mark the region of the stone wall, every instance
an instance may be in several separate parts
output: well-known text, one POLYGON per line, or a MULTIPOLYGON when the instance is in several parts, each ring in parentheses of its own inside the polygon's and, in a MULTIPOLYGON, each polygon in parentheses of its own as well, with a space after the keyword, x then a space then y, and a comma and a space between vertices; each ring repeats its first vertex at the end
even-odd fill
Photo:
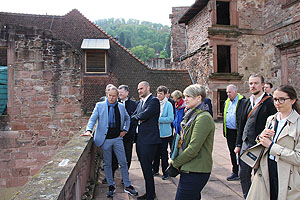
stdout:
POLYGON ((171 24, 171 63, 176 62, 181 58, 179 57, 183 55, 186 53, 186 49, 185 30, 185 25, 183 24, 179 24, 178 21, 183 14, 187 11, 189 7, 173 7, 172 10, 172 14, 170 14, 171 24))
POLYGON ((16 187, 24 185, 49 159, 59 149, 67 143, 73 135, 78 133, 83 124, 81 109, 81 93, 80 89, 81 63, 81 55, 75 50, 68 43, 54 38, 50 32, 31 27, 26 27, 14 25, 0 25, 0 45, 8 47, 8 87, 10 88, 8 102, 8 115, 9 119, 4 130, 0 130, 0 153, 1 157, 0 162, 0 187, 16 187))
POLYGON ((211 12, 208 8, 208 6, 205 6, 196 16, 189 21, 188 28, 187 36, 188 40, 188 53, 192 53, 197 50, 204 44, 208 42, 208 27, 211 27, 212 23, 211 18, 211 12))
POLYGON ((238 0, 237 2, 237 6, 238 18, 239 28, 246 29, 262 30, 263 28, 263 16, 264 4, 265 0, 238 0))
POLYGON ((284 6, 286 5, 282 3, 282 0, 269 0, 265 2, 265 4, 263 12, 263 19, 264 17, 263 23, 264 29, 266 29, 279 24, 285 21, 289 21, 294 18, 298 17, 300 14, 300 5, 299 1, 295 1, 296 3, 289 6, 284 6))

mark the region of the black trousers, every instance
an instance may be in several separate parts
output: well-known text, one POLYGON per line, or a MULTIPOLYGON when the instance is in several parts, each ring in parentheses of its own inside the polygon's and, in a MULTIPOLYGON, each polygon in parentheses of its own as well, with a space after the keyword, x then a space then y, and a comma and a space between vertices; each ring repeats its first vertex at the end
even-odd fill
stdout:
POLYGON ((226 128, 227 133, 226 135, 227 143, 230 154, 231 161, 232 165, 232 172, 238 175, 239 167, 237 164, 236 155, 234 151, 234 150, 236 146, 237 130, 226 128))
POLYGON ((204 187, 207 183, 209 179, 210 175, 210 173, 194 173, 196 172, 185 173, 181 172, 180 174, 180 178, 176 194, 175 200, 200 200, 201 198, 201 192, 204 187))
POLYGON ((160 160, 161 158, 162 168, 163 175, 166 175, 165 170, 167 169, 168 165, 168 145, 171 140, 172 140, 172 136, 169 137, 163 138, 161 138, 162 142, 159 146, 156 154, 154 159, 153 166, 153 171, 155 172, 159 172, 159 168, 160 160))
POLYGON ((278 178, 277 163, 276 161, 269 159, 268 160, 269 177, 270 187, 270 200, 277 200, 278 196, 278 178))
POLYGON ((146 195, 147 200, 154 200, 155 194, 155 189, 154 178, 152 174, 152 164, 154 160, 154 157, 156 153, 157 149, 159 145, 157 144, 143 144, 141 141, 140 143, 138 138, 136 145, 136 149, 138 158, 139 159, 145 181, 146 195))

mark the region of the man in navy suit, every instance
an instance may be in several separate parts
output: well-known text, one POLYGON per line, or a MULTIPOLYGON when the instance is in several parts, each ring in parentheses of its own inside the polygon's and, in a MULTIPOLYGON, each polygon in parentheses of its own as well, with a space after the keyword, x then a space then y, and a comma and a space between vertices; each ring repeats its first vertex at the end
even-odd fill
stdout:
POLYGON ((158 120, 160 113, 160 104, 159 100, 150 93, 150 86, 148 82, 143 81, 138 84, 137 89, 141 100, 140 101, 135 112, 132 115, 131 119, 138 122, 137 132, 136 149, 137 153, 141 166, 145 182, 146 193, 136 199, 141 199, 154 200, 155 196, 155 191, 154 178, 152 174, 152 164, 158 147, 161 142, 158 124, 158 120))

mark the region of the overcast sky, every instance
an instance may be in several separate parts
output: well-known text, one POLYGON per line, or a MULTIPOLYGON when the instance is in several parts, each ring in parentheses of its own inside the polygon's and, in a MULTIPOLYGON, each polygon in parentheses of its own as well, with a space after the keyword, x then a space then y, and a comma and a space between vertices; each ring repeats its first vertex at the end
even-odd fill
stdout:
POLYGON ((48 1, 36 0, 7 0, 1 2, 0 11, 5 12, 32 14, 64 15, 76 7, 85 17, 92 21, 99 19, 112 18, 122 18, 129 19, 129 18, 156 23, 160 23, 166 25, 171 25, 169 15, 172 11, 172 7, 185 6, 191 6, 196 0, 105 0, 107 1, 99 0, 52 0, 48 1))

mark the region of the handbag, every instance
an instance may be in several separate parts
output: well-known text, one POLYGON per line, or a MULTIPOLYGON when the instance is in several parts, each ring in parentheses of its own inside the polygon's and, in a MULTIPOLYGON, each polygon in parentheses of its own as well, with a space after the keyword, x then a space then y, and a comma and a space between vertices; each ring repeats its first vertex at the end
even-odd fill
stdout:
POLYGON ((179 170, 175 168, 174 168, 172 164, 171 163, 167 169, 166 170, 166 174, 167 172, 168 176, 172 177, 176 177, 179 173, 179 170))
POLYGON ((252 168, 257 169, 259 167, 259 163, 264 151, 265 147, 259 143, 255 145, 246 150, 241 154, 240 159, 252 168))

